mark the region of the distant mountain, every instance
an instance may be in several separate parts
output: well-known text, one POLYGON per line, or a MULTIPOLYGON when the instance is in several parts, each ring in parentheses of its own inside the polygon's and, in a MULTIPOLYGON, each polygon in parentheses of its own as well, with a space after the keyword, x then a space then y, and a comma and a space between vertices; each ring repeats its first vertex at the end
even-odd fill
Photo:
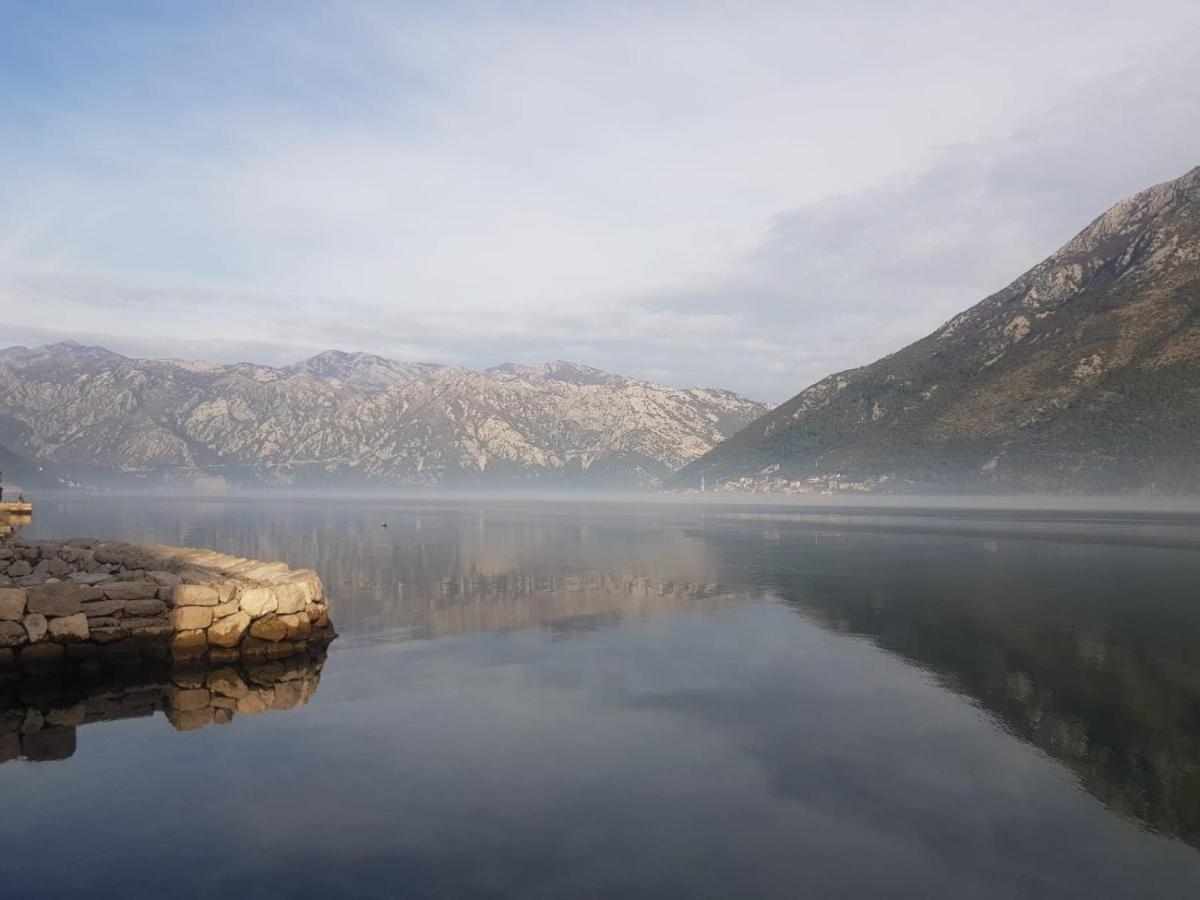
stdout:
POLYGON ((131 358, 68 342, 30 350, 21 347, 0 351, 0 441, 22 457, 59 466, 77 479, 188 480, 215 477, 249 483, 542 484, 653 486, 762 413, 766 407, 729 392, 706 388, 672 389, 567 363, 501 368, 487 373, 331 351, 287 368, 131 358))
POLYGON ((437 364, 404 362, 393 360, 367 353, 330 350, 283 369, 287 374, 304 374, 326 380, 334 380, 365 391, 380 391, 429 375, 443 367, 437 364))
POLYGON ((1200 490, 1200 167, 1174 181, 1154 187, 1115 205, 1054 255, 924 339, 870 365, 832 375, 805 390, 685 468, 671 481, 674 486, 722 485, 756 489, 806 490, 852 486, 864 489, 1139 490, 1200 490))
POLYGON ((523 379, 561 381, 567 383, 579 385, 607 385, 616 386, 628 382, 629 379, 586 366, 562 361, 553 361, 532 365, 508 363, 485 370, 489 374, 513 375, 523 379))

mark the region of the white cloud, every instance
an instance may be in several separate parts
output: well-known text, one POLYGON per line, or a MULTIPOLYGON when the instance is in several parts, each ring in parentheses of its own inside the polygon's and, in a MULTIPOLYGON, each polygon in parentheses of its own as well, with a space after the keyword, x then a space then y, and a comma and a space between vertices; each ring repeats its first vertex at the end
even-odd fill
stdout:
POLYGON ((262 7, 230 21, 134 22, 108 17, 92 31, 102 64, 62 71, 62 86, 24 114, 0 118, 0 160, 11 185, 0 199, 0 284, 10 335, 59 330, 141 344, 180 341, 219 359, 248 349, 279 362, 331 345, 474 365, 587 352, 582 361, 679 383, 710 382, 779 400, 830 370, 868 361, 999 287, 1121 194, 1182 171, 1197 143, 1194 43, 1200 12, 1193 4, 1152 0, 1135 8, 1079 3, 924 3, 601 4, 505 7, 476 4, 407 10, 363 4, 354 16, 262 7))

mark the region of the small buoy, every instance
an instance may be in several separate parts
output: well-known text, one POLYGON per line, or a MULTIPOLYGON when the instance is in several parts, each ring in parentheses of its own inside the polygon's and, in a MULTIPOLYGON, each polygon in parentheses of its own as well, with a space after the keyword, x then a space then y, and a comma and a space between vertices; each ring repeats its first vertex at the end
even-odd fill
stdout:
POLYGON ((380 527, 384 528, 388 528, 388 524, 385 520, 385 522, 381 522, 380 527))

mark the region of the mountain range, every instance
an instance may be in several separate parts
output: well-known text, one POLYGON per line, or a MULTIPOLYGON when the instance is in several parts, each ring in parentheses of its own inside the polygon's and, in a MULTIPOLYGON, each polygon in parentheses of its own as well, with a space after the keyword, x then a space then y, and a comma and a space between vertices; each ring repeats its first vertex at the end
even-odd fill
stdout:
POLYGON ((336 484, 459 485, 528 483, 652 487, 765 411, 766 407, 729 392, 710 388, 674 389, 562 361, 530 366, 512 364, 481 372, 426 363, 399 362, 364 353, 327 352, 283 369, 246 363, 226 365, 180 360, 135 359, 70 341, 32 349, 15 347, 0 351, 0 443, 15 465, 52 467, 78 482, 189 481, 218 478, 241 484, 336 484))
POLYGON ((1188 491, 1200 489, 1200 171, 1199 167, 1176 180, 1150 188, 1113 206, 1053 255, 923 339, 867 366, 836 373, 804 390, 686 467, 669 482, 675 486, 807 492, 817 490, 1188 491))

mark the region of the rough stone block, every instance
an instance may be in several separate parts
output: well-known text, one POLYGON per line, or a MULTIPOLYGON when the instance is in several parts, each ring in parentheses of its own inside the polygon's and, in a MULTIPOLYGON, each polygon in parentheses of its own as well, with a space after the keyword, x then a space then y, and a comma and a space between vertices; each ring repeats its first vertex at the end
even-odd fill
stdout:
POLYGON ((89 618, 108 617, 125 609, 125 601, 107 599, 83 603, 81 611, 89 618))
POLYGON ((48 624, 48 632, 51 639, 63 643, 71 643, 85 641, 89 638, 89 626, 87 616, 82 613, 51 619, 48 624))
POLYGON ((170 611, 170 625, 178 630, 203 629, 208 627, 212 622, 212 609, 202 606, 180 606, 170 611))
POLYGON ((247 613, 240 611, 234 614, 218 620, 211 625, 208 630, 208 640, 210 645, 225 648, 231 648, 238 645, 251 625, 251 618, 247 613))
POLYGON ((282 640, 286 637, 288 628, 287 624, 276 616, 269 615, 253 622, 250 628, 251 636, 270 642, 277 642, 282 640))
POLYGON ((47 635, 48 622, 45 616, 40 613, 31 613, 25 616, 23 624, 32 644, 43 640, 47 635))
POLYGON ((276 585, 273 589, 277 599, 277 612, 281 614, 291 614, 301 612, 305 607, 309 599, 303 586, 298 584, 285 583, 276 585))
POLYGON ((21 623, 4 620, 0 622, 0 647, 8 648, 21 646, 29 642, 28 634, 21 623))
POLYGON ((137 599, 126 602, 125 607, 125 612, 127 616, 156 616, 165 614, 167 611, 167 606, 163 601, 151 598, 149 599, 137 599))
POLYGON ((109 600, 129 602, 128 601, 148 600, 156 597, 158 586, 154 581, 131 581, 104 585, 102 589, 109 600))
POLYGON ((217 590, 212 585, 188 584, 181 584, 172 589, 172 604, 176 607, 207 607, 219 605, 220 600, 217 590))
POLYGON ((36 612, 51 617, 69 616, 83 612, 83 603, 101 599, 104 595, 99 589, 67 583, 56 583, 33 586, 28 591, 27 608, 29 612, 36 612))
POLYGON ((0 588, 0 620, 15 621, 21 621, 25 613, 27 598, 27 589, 21 588, 0 588))
POLYGON ((254 618, 258 618, 273 612, 277 609, 278 601, 274 591, 270 587, 244 588, 239 595, 240 608, 254 618))

